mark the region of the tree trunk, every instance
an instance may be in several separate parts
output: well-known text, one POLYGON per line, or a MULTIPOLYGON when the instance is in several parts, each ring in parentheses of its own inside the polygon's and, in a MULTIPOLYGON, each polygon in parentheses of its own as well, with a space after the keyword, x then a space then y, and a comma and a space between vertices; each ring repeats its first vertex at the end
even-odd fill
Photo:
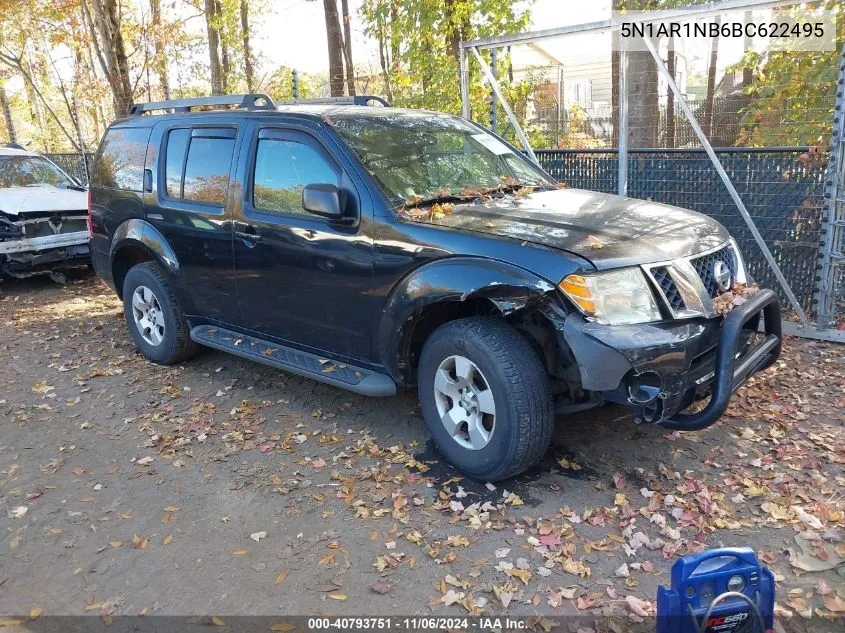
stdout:
POLYGON ((387 48, 387 44, 385 34, 385 25, 379 18, 378 29, 378 37, 379 59, 382 72, 385 92, 388 100, 392 105, 393 99, 389 70, 389 63, 386 56, 387 48))
POLYGON ((323 0, 329 61, 329 79, 331 96, 342 96, 344 88, 343 53, 342 38, 337 9, 336 0, 323 0))
POLYGON ((151 18, 153 29, 154 59, 153 65, 159 79, 159 84, 164 100, 170 99, 169 75, 168 64, 165 47, 165 39, 162 32, 161 17, 161 0, 150 0, 151 18))
MULTIPOLYGON (((702 128, 708 139, 711 135, 713 123, 713 115, 715 94, 718 51, 719 39, 718 35, 711 40, 710 60, 709 61, 706 93, 704 109, 704 120, 702 123, 702 128)), ((716 24, 720 24, 720 16, 714 18, 716 24)))
POLYGON ((17 138, 16 132, 10 106, 5 87, 2 81, 0 81, 0 109, 2 109, 7 131, 8 141, 11 143, 17 143, 17 138))
POLYGON ((221 84, 223 94, 228 94, 230 86, 231 70, 229 47, 226 37, 224 35, 223 13, 221 0, 215 0, 215 11, 218 22, 217 27, 221 53, 221 84))
POLYGON ((117 0, 91 0, 91 7, 93 11, 93 20, 100 42, 101 62, 105 65, 104 69, 113 93, 113 103, 116 116, 123 116, 128 113, 129 109, 132 104, 133 92, 129 77, 129 66, 123 38, 120 28, 120 11, 117 0))
POLYGON ((626 97, 628 101, 628 147, 633 148, 648 148, 657 146, 659 116, 657 83, 658 79, 657 69, 649 51, 641 51, 629 50, 627 54, 627 93, 626 97))
POLYGON ((247 91, 250 93, 254 92, 254 68, 249 36, 249 23, 248 10, 249 0, 240 0, 240 14, 242 34, 242 40, 247 91))
POLYGON ((351 18, 348 6, 348 0, 341 0, 343 27, 343 49, 345 61, 347 88, 348 94, 353 97, 356 94, 354 80, 355 78, 352 54, 351 31, 351 18))
POLYGON ((222 94, 223 90, 222 77, 222 72, 219 53, 220 41, 220 36, 216 0, 205 0, 205 7, 207 34, 210 68, 210 77, 212 93, 216 95, 222 94))
MULTIPOLYGON (((675 104, 673 91, 667 87, 666 129, 666 146, 670 148, 675 148, 675 138, 676 134, 675 127, 675 104)), ((674 37, 670 37, 668 42, 667 61, 667 69, 674 82, 676 75, 676 63, 675 44, 674 37)))

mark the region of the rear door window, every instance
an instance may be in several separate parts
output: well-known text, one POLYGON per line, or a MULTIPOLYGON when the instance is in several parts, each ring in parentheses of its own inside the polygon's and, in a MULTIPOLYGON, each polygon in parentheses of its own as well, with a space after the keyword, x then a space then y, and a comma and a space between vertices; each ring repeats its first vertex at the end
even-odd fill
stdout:
POLYGON ((213 205, 225 205, 229 180, 229 174, 235 146, 236 132, 234 128, 181 128, 172 130, 168 133, 165 156, 165 194, 167 198, 213 205))
POLYGON ((150 137, 151 128, 120 127, 111 129, 106 133, 96 160, 92 180, 92 185, 131 191, 141 192, 143 187, 143 175, 147 145, 150 137))

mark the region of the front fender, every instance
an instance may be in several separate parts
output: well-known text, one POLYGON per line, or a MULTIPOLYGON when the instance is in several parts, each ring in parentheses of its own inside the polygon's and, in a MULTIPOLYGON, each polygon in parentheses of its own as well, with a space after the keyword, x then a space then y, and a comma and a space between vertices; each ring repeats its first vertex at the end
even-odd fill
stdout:
POLYGON ((150 223, 142 219, 132 218, 122 223, 116 230, 112 239, 112 244, 110 252, 110 262, 114 260, 121 248, 130 245, 144 249, 170 274, 175 275, 180 272, 180 264, 174 252, 164 236, 150 223))
POLYGON ((414 314, 431 305, 444 302, 461 302, 482 297, 494 304, 502 314, 508 315, 540 299, 555 289, 554 285, 541 277, 524 269, 496 260, 477 257, 452 257, 431 262, 416 269, 401 280, 393 289, 386 303, 374 337, 378 344, 378 357, 394 379, 401 380, 401 371, 399 365, 403 340, 409 320, 414 314))

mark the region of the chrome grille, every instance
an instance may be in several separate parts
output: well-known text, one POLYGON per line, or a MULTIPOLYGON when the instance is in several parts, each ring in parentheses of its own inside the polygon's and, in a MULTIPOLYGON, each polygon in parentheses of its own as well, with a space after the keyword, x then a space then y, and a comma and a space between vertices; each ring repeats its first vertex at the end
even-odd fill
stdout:
POLYGON ((702 282, 708 295, 713 299, 717 297, 720 293, 717 282, 714 275, 714 264, 718 261, 722 261, 727 265, 731 272, 732 279, 737 279, 737 269, 736 260, 731 249, 726 247, 712 253, 689 260, 702 282))
POLYGON ((668 267, 664 266, 658 266, 651 269, 651 273, 654 279, 662 291, 670 307, 676 311, 684 309, 685 304, 673 279, 670 277, 668 267))
POLYGON ((745 284, 745 273, 743 265, 733 243, 729 243, 711 252, 685 258, 642 266, 674 318, 687 318, 697 316, 714 317, 713 301, 720 293, 714 272, 714 263, 721 261, 727 264, 733 279, 745 284))

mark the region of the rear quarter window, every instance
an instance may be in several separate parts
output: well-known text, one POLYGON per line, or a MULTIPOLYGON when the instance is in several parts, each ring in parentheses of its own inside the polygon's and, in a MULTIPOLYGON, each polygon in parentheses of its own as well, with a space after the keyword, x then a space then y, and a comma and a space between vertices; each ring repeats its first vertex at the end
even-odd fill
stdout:
POLYGON ((143 175, 146 151, 152 128, 129 128, 121 127, 109 129, 104 138, 97 156, 92 177, 92 184, 98 186, 140 192, 143 186, 143 175))

